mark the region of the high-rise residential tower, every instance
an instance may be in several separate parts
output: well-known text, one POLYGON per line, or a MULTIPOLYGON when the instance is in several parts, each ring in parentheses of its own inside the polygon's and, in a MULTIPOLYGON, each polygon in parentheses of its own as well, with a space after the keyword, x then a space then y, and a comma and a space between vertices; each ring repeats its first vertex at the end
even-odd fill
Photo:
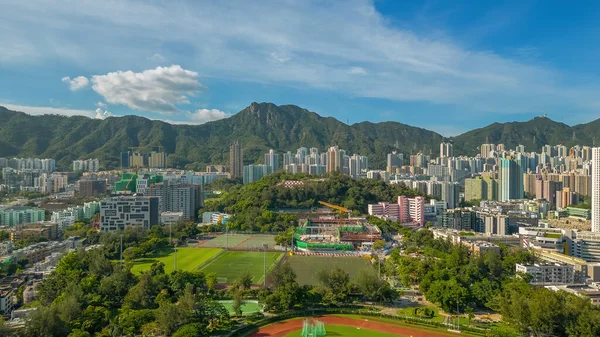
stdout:
POLYGON ((238 178, 243 177, 243 151, 241 146, 237 140, 230 145, 230 170, 231 178, 238 178))
POLYGON ((332 173, 337 171, 341 172, 343 167, 342 160, 342 154, 338 146, 331 146, 326 153, 326 172, 328 173, 332 173))
POLYGON ((264 155, 264 165, 270 166, 271 167, 271 171, 274 172, 278 170, 279 168, 279 156, 272 148, 269 152, 264 155))
POLYGON ((388 153, 387 156, 387 165, 386 170, 391 173, 395 173, 397 169, 401 167, 403 164, 403 155, 402 153, 398 153, 395 151, 391 152, 393 153, 388 153))
POLYGON ((520 160, 509 158, 501 158, 500 163, 500 196, 501 201, 507 201, 513 199, 520 199, 524 198, 523 171, 522 166, 523 166, 520 160))
POLYGON ((600 232, 600 147, 593 147, 592 150, 592 173, 591 177, 592 193, 591 207, 592 225, 592 232, 600 232))
POLYGON ((451 143, 447 142, 444 142, 440 143, 440 157, 444 158, 445 157, 452 157, 453 155, 453 146, 451 143))

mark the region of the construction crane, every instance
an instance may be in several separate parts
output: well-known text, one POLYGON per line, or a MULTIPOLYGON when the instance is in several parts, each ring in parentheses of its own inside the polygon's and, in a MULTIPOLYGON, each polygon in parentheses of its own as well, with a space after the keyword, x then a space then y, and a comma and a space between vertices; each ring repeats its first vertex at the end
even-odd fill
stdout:
POLYGON ((336 205, 332 204, 322 201, 318 201, 318 203, 322 205, 339 211, 340 215, 340 219, 342 217, 343 213, 345 213, 349 215, 351 212, 352 211, 348 209, 341 206, 336 205))

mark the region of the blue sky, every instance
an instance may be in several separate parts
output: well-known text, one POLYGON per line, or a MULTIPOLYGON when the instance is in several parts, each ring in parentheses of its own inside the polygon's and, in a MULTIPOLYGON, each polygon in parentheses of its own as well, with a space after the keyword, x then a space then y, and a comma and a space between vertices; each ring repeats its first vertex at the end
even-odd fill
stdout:
POLYGON ((575 6, 565 1, 354 1, 88 1, 4 0, 0 6, 0 105, 34 114, 53 113, 101 118, 131 114, 178 123, 197 124, 230 116, 255 101, 297 105, 351 124, 367 120, 374 122, 391 120, 434 130, 450 136, 495 122, 524 121, 545 113, 552 119, 570 124, 586 123, 599 117, 600 99, 598 82, 600 47, 597 42, 600 31, 600 2, 582 1, 575 6))

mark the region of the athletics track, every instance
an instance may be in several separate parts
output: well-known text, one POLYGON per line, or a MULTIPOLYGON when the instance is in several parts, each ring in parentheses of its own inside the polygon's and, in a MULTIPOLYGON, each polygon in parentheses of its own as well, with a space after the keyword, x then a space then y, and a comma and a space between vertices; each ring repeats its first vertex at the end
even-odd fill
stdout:
MULTIPOLYGON (((324 323, 327 330, 327 325, 336 325, 349 326, 404 336, 409 337, 439 337, 458 336, 459 334, 423 328, 422 329, 412 328, 410 326, 391 323, 378 322, 375 317, 372 321, 371 318, 357 319, 338 316, 321 316, 323 317, 314 317, 324 323)), ((251 333, 246 337, 282 337, 295 331, 300 331, 303 326, 303 318, 279 322, 259 328, 260 329, 251 333)))

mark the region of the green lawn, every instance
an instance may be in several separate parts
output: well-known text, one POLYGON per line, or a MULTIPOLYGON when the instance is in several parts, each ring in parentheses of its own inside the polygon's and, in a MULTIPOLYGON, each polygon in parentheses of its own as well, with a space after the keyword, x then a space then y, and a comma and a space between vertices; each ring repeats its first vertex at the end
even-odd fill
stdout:
MULTIPOLYGON (((245 301, 245 302, 241 309, 242 309, 243 315, 246 315, 261 311, 261 307, 258 303, 258 301, 254 301, 250 300, 251 301, 245 301)), ((231 315, 235 314, 234 313, 232 309, 233 305, 233 300, 222 300, 218 302, 222 304, 228 310, 231 315)))
MULTIPOLYGON (((252 277, 254 285, 263 283, 264 265, 264 252, 227 251, 201 268, 201 270, 207 273, 214 272, 221 279, 226 279, 225 283, 232 283, 239 279, 244 272, 249 272, 252 277)), ((284 253, 272 252, 266 252, 266 258, 267 272, 275 266, 279 261, 284 253)))
POLYGON ((226 234, 228 235, 223 234, 216 237, 200 244, 200 246, 205 247, 223 247, 221 248, 229 247, 233 247, 247 240, 251 237, 250 235, 240 234, 226 234))
MULTIPOLYGON (((394 337, 400 335, 386 333, 370 330, 347 326, 331 325, 325 325, 326 335, 325 337, 333 336, 356 337, 394 337)), ((302 329, 294 332, 287 334, 283 337, 301 337, 302 329)))
POLYGON ((439 314, 439 310, 437 307, 433 306, 428 306, 418 305, 420 306, 409 307, 398 309, 396 313, 397 313, 398 316, 405 316, 422 318, 430 320, 433 322, 443 322, 444 318, 445 317, 439 314), (428 308, 434 311, 435 315, 435 316, 429 319, 428 318, 420 317, 414 315, 414 309, 416 308, 428 308))
MULTIPOLYGON (((418 330, 423 331, 436 331, 436 333, 446 333, 450 335, 454 335, 454 333, 447 333, 448 327, 435 327, 426 325, 422 325, 414 323, 406 323, 401 320, 397 319, 388 318, 382 317, 377 317, 365 315, 345 314, 338 315, 339 316, 352 318, 361 320, 366 319, 376 322, 380 322, 392 325, 405 326, 418 330)), ((483 334, 463 331, 460 335, 467 336, 473 336, 471 337, 479 336, 483 336, 483 334)))
MULTIPOLYGON (((198 269, 203 264, 207 261, 223 251, 223 249, 217 248, 198 248, 185 247, 177 249, 177 269, 190 271, 198 269)), ((157 261, 163 262, 165 265, 165 273, 172 273, 174 265, 174 252, 166 252, 158 256, 135 260, 132 270, 133 273, 139 273, 142 271, 149 270, 152 264, 157 261)))
POLYGON ((376 272, 369 260, 361 257, 338 257, 316 256, 306 256, 294 255, 287 258, 287 260, 296 273, 298 283, 302 285, 318 285, 320 284, 317 277, 318 272, 323 269, 330 269, 336 267, 340 267, 341 268, 350 274, 351 280, 355 280, 359 276, 362 271, 373 272, 376 272))

